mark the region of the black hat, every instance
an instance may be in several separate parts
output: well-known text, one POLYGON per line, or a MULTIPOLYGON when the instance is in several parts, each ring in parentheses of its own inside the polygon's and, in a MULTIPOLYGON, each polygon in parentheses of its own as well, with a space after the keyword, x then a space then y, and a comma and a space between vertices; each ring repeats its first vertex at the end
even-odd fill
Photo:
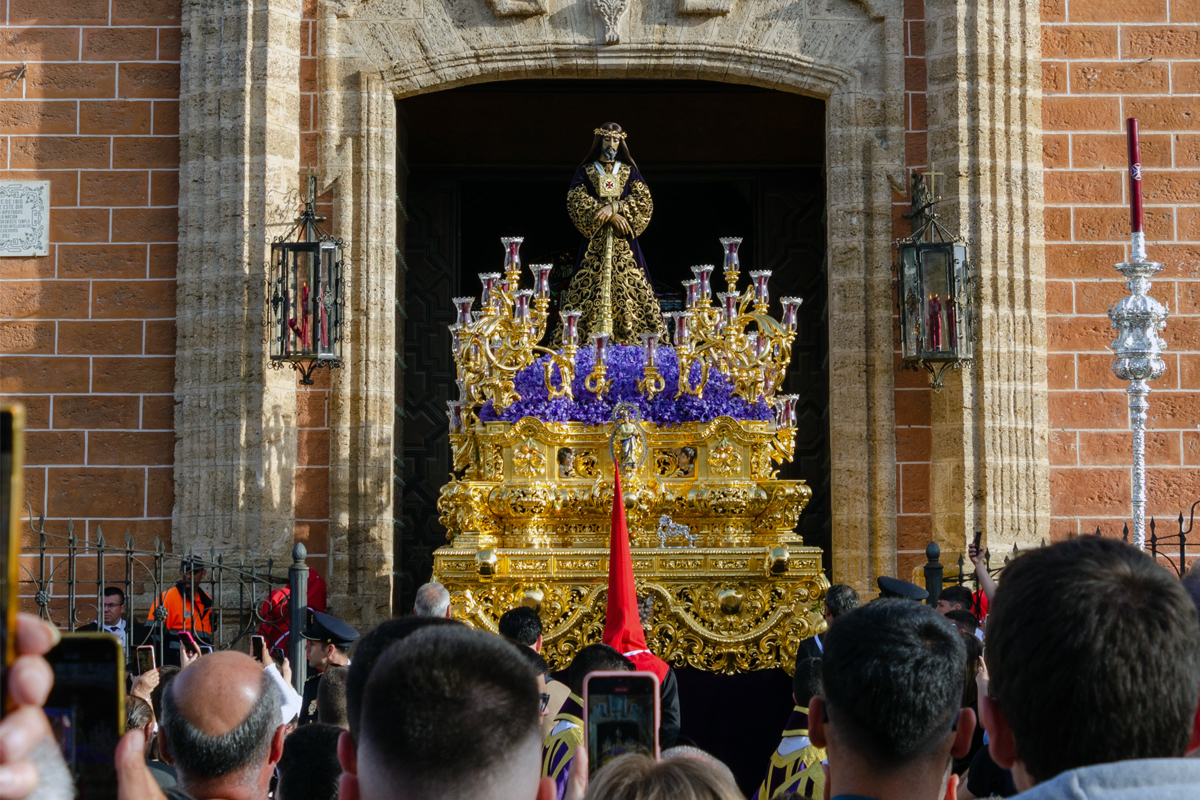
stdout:
POLYGON ((907 581, 887 576, 879 576, 877 582, 881 593, 880 598, 893 598, 906 599, 920 602, 926 600, 929 595, 926 589, 907 581))
POLYGON ((309 609, 308 614, 308 620, 306 629, 302 634, 303 638, 314 641, 334 644, 338 646, 349 646, 359 639, 359 633, 347 623, 328 614, 309 609))
POLYGON ((181 560, 180 567, 181 572, 186 572, 205 571, 206 567, 202 560, 197 556, 187 556, 181 560))

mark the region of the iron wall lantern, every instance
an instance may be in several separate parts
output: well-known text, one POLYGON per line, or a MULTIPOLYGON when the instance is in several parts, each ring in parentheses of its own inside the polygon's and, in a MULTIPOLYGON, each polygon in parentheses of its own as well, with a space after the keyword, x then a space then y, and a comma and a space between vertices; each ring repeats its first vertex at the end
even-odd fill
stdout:
POLYGON ((343 258, 343 242, 324 231, 317 225, 325 219, 316 215, 316 177, 310 175, 304 209, 292 229, 272 242, 269 269, 268 310, 272 367, 280 367, 290 362, 301 375, 301 385, 313 385, 312 374, 317 367, 335 368, 341 364, 344 337, 343 258))
POLYGON ((967 251, 967 243, 950 234, 937 219, 932 207, 939 200, 921 174, 913 175, 912 211, 903 215, 912 220, 913 234, 896 243, 898 265, 896 278, 900 325, 902 364, 905 369, 925 369, 931 374, 931 386, 936 392, 943 388, 943 374, 948 369, 958 369, 973 358, 974 309, 973 305, 974 283, 967 251))

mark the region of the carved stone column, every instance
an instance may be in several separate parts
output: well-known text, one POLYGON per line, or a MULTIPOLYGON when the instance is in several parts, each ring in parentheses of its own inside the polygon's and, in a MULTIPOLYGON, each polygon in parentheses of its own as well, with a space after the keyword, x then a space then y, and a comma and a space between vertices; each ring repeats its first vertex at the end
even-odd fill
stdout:
POLYGON ((299 5, 281 0, 187 0, 182 11, 178 299, 176 379, 174 548, 214 546, 227 552, 282 556, 293 542, 293 490, 296 454, 294 373, 268 369, 264 307, 269 239, 284 232, 296 215, 299 154, 299 5))
POLYGON ((980 528, 993 551, 1038 543, 1049 531, 1049 488, 1041 115, 1040 11, 1037 2, 1018 0, 977 3, 964 0, 926 0, 926 25, 930 155, 936 170, 947 175, 941 214, 945 222, 972 240, 971 252, 978 277, 979 338, 974 366, 952 380, 933 404, 933 458, 931 488, 934 533, 945 554, 964 552, 969 535, 980 528))
MULTIPOLYGON (((334 228, 348 242, 347 297, 349 327, 343 367, 334 372, 331 412, 331 440, 330 601, 363 630, 391 616, 393 553, 393 423, 396 371, 396 274, 398 257, 396 155, 397 120, 394 96, 373 71, 338 71, 334 66, 353 66, 353 61, 327 58, 322 63, 332 66, 321 75, 321 115, 325 118, 325 129, 338 132, 322 139, 323 184, 335 188, 334 228)), ((337 47, 339 21, 327 14, 321 19, 327 53, 337 47)))

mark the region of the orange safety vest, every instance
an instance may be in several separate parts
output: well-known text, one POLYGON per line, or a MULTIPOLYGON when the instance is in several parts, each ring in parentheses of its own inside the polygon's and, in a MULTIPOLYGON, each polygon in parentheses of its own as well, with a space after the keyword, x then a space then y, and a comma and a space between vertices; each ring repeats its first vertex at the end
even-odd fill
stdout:
POLYGON ((164 622, 168 631, 180 631, 184 630, 211 635, 211 612, 212 602, 198 586, 195 590, 199 601, 195 607, 190 599, 186 598, 177 583, 169 589, 152 605, 148 617, 148 622, 153 623, 155 619, 155 613, 160 601, 167 610, 167 616, 164 622))

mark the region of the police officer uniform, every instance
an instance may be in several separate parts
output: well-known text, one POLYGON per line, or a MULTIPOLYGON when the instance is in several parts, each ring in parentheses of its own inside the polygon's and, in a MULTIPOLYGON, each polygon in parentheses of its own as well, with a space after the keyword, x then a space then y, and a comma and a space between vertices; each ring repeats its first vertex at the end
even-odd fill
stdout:
MULTIPOLYGON (((359 633, 349 624, 326 613, 310 610, 308 616, 308 624, 302 635, 305 639, 322 644, 333 644, 339 647, 350 647, 359 637, 359 633)), ((318 687, 321 673, 315 673, 306 679, 304 686, 302 707, 299 720, 300 725, 318 721, 317 706, 318 687)))
POLYGON ((908 581, 888 576, 879 576, 877 582, 880 592, 879 599, 905 599, 920 602, 925 601, 929 595, 926 589, 908 581))

